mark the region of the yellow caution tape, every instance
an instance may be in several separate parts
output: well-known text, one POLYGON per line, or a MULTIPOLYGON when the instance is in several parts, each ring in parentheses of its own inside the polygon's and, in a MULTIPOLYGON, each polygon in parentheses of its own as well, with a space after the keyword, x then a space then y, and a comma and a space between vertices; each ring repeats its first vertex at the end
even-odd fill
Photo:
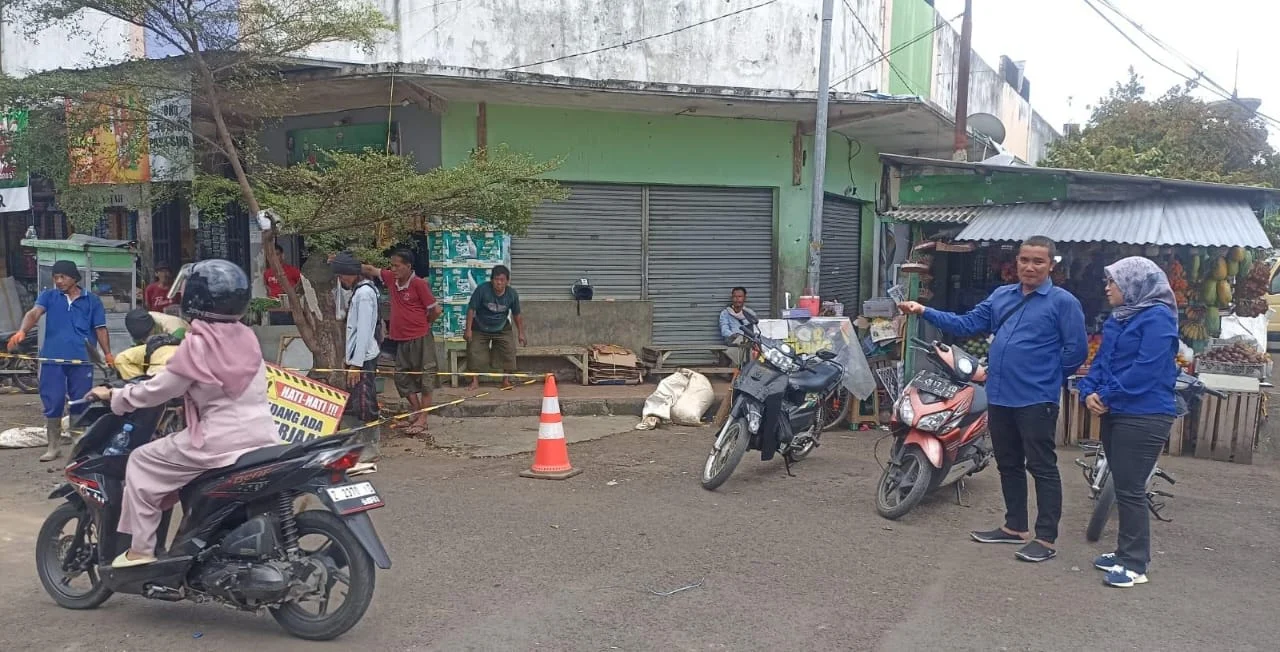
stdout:
POLYGON ((0 358, 6 358, 27 360, 45 363, 81 365, 90 365, 95 364, 91 361, 80 359, 44 358, 40 357, 24 355, 20 354, 4 353, 0 353, 0 358))
POLYGON ((483 392, 474 396, 461 398, 402 414, 369 422, 362 425, 336 431, 326 437, 349 434, 375 427, 429 413, 470 400, 478 399, 502 391, 509 391, 518 386, 524 386, 536 383, 547 375, 545 374, 536 378, 492 391, 483 392))
MULTIPOLYGON (((477 376, 492 377, 502 377, 532 379, 536 380, 545 377, 547 373, 511 372, 459 372, 455 373, 446 371, 403 371, 378 369, 374 371, 364 372, 379 375, 422 375, 427 374, 441 376, 454 376, 473 377, 477 376)), ((282 369, 293 372, 338 373, 345 373, 351 371, 363 371, 358 369, 338 368, 302 368, 280 367, 282 369)))

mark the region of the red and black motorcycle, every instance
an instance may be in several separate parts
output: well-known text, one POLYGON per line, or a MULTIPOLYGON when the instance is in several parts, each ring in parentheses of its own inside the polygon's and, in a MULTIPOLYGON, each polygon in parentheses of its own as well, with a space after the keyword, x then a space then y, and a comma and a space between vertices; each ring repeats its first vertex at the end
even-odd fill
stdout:
POLYGON ((986 370, 977 359, 958 347, 937 342, 929 343, 913 339, 912 345, 924 351, 932 369, 922 370, 913 377, 895 403, 890 426, 894 442, 889 461, 877 486, 876 511, 885 518, 898 519, 911 510, 932 490, 955 483, 986 468, 994 458, 987 427, 986 370))
POLYGON ((95 609, 117 591, 165 601, 212 601, 247 611, 267 609, 288 633, 309 640, 332 640, 359 622, 373 598, 375 567, 388 569, 391 563, 367 512, 384 505, 371 482, 351 482, 346 473, 358 463, 363 446, 352 443, 352 436, 333 436, 305 443, 267 447, 243 454, 234 465, 206 472, 179 491, 183 517, 172 545, 165 551, 172 509, 162 514, 155 563, 116 570, 109 564, 130 545, 130 536, 117 531, 128 454, 152 439, 166 406, 158 406, 118 417, 104 403, 91 402, 77 422, 88 425, 65 471, 67 482, 49 496, 64 501, 46 520, 37 538, 37 570, 44 588, 62 608, 95 609), (295 513, 295 499, 304 494, 315 494, 326 508, 295 513))

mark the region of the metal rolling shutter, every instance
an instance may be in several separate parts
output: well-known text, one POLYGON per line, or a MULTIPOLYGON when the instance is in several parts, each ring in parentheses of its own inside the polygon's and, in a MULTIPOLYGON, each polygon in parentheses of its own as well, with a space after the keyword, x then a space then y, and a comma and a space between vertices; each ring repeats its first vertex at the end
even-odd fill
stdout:
POLYGON ((526 236, 512 237, 511 252, 512 284, 524 299, 572 299, 571 288, 578 279, 587 276, 594 288, 594 298, 640 299, 642 292, 642 225, 643 189, 639 186, 588 184, 567 184, 571 194, 566 201, 544 203, 536 209, 526 236))
POLYGON ((861 235, 860 223, 862 208, 861 203, 829 195, 824 199, 819 294, 825 300, 835 299, 843 304, 846 316, 859 314, 861 308, 859 282, 861 235))
POLYGON ((723 343, 718 328, 718 314, 727 305, 732 286, 744 286, 748 291, 748 303, 762 318, 769 315, 772 295, 774 194, 770 189, 653 186, 649 190, 647 285, 648 296, 653 302, 653 341, 657 344, 701 343, 716 344, 723 343))

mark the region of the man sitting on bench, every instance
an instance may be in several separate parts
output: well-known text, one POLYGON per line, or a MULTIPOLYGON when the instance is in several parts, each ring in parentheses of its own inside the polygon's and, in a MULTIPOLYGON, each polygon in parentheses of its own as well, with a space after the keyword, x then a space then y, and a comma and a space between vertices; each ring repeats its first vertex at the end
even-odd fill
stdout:
POLYGON ((719 314, 719 325, 720 333, 726 345, 734 347, 725 352, 735 366, 740 366, 741 349, 735 339, 742 333, 743 327, 756 317, 755 312, 746 306, 747 290, 743 287, 734 287, 731 292, 731 303, 719 314))

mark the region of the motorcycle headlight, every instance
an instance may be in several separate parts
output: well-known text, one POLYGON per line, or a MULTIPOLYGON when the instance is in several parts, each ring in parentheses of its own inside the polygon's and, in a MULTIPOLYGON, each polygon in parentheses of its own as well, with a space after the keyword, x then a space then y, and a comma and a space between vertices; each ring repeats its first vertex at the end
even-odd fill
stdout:
POLYGON ((900 421, 910 426, 914 420, 914 410, 910 400, 905 395, 899 399, 897 410, 900 421))
POLYGON ((941 430, 944 425, 952 417, 952 410, 944 410, 923 417, 917 425, 918 429, 928 432, 937 432, 941 430))
POLYGON ((751 406, 748 410, 747 421, 749 432, 752 434, 758 434, 762 419, 762 413, 757 407, 751 406))
POLYGON ((798 365, 783 351, 775 348, 770 348, 765 351, 765 359, 772 365, 784 373, 792 373, 798 369, 798 365))

